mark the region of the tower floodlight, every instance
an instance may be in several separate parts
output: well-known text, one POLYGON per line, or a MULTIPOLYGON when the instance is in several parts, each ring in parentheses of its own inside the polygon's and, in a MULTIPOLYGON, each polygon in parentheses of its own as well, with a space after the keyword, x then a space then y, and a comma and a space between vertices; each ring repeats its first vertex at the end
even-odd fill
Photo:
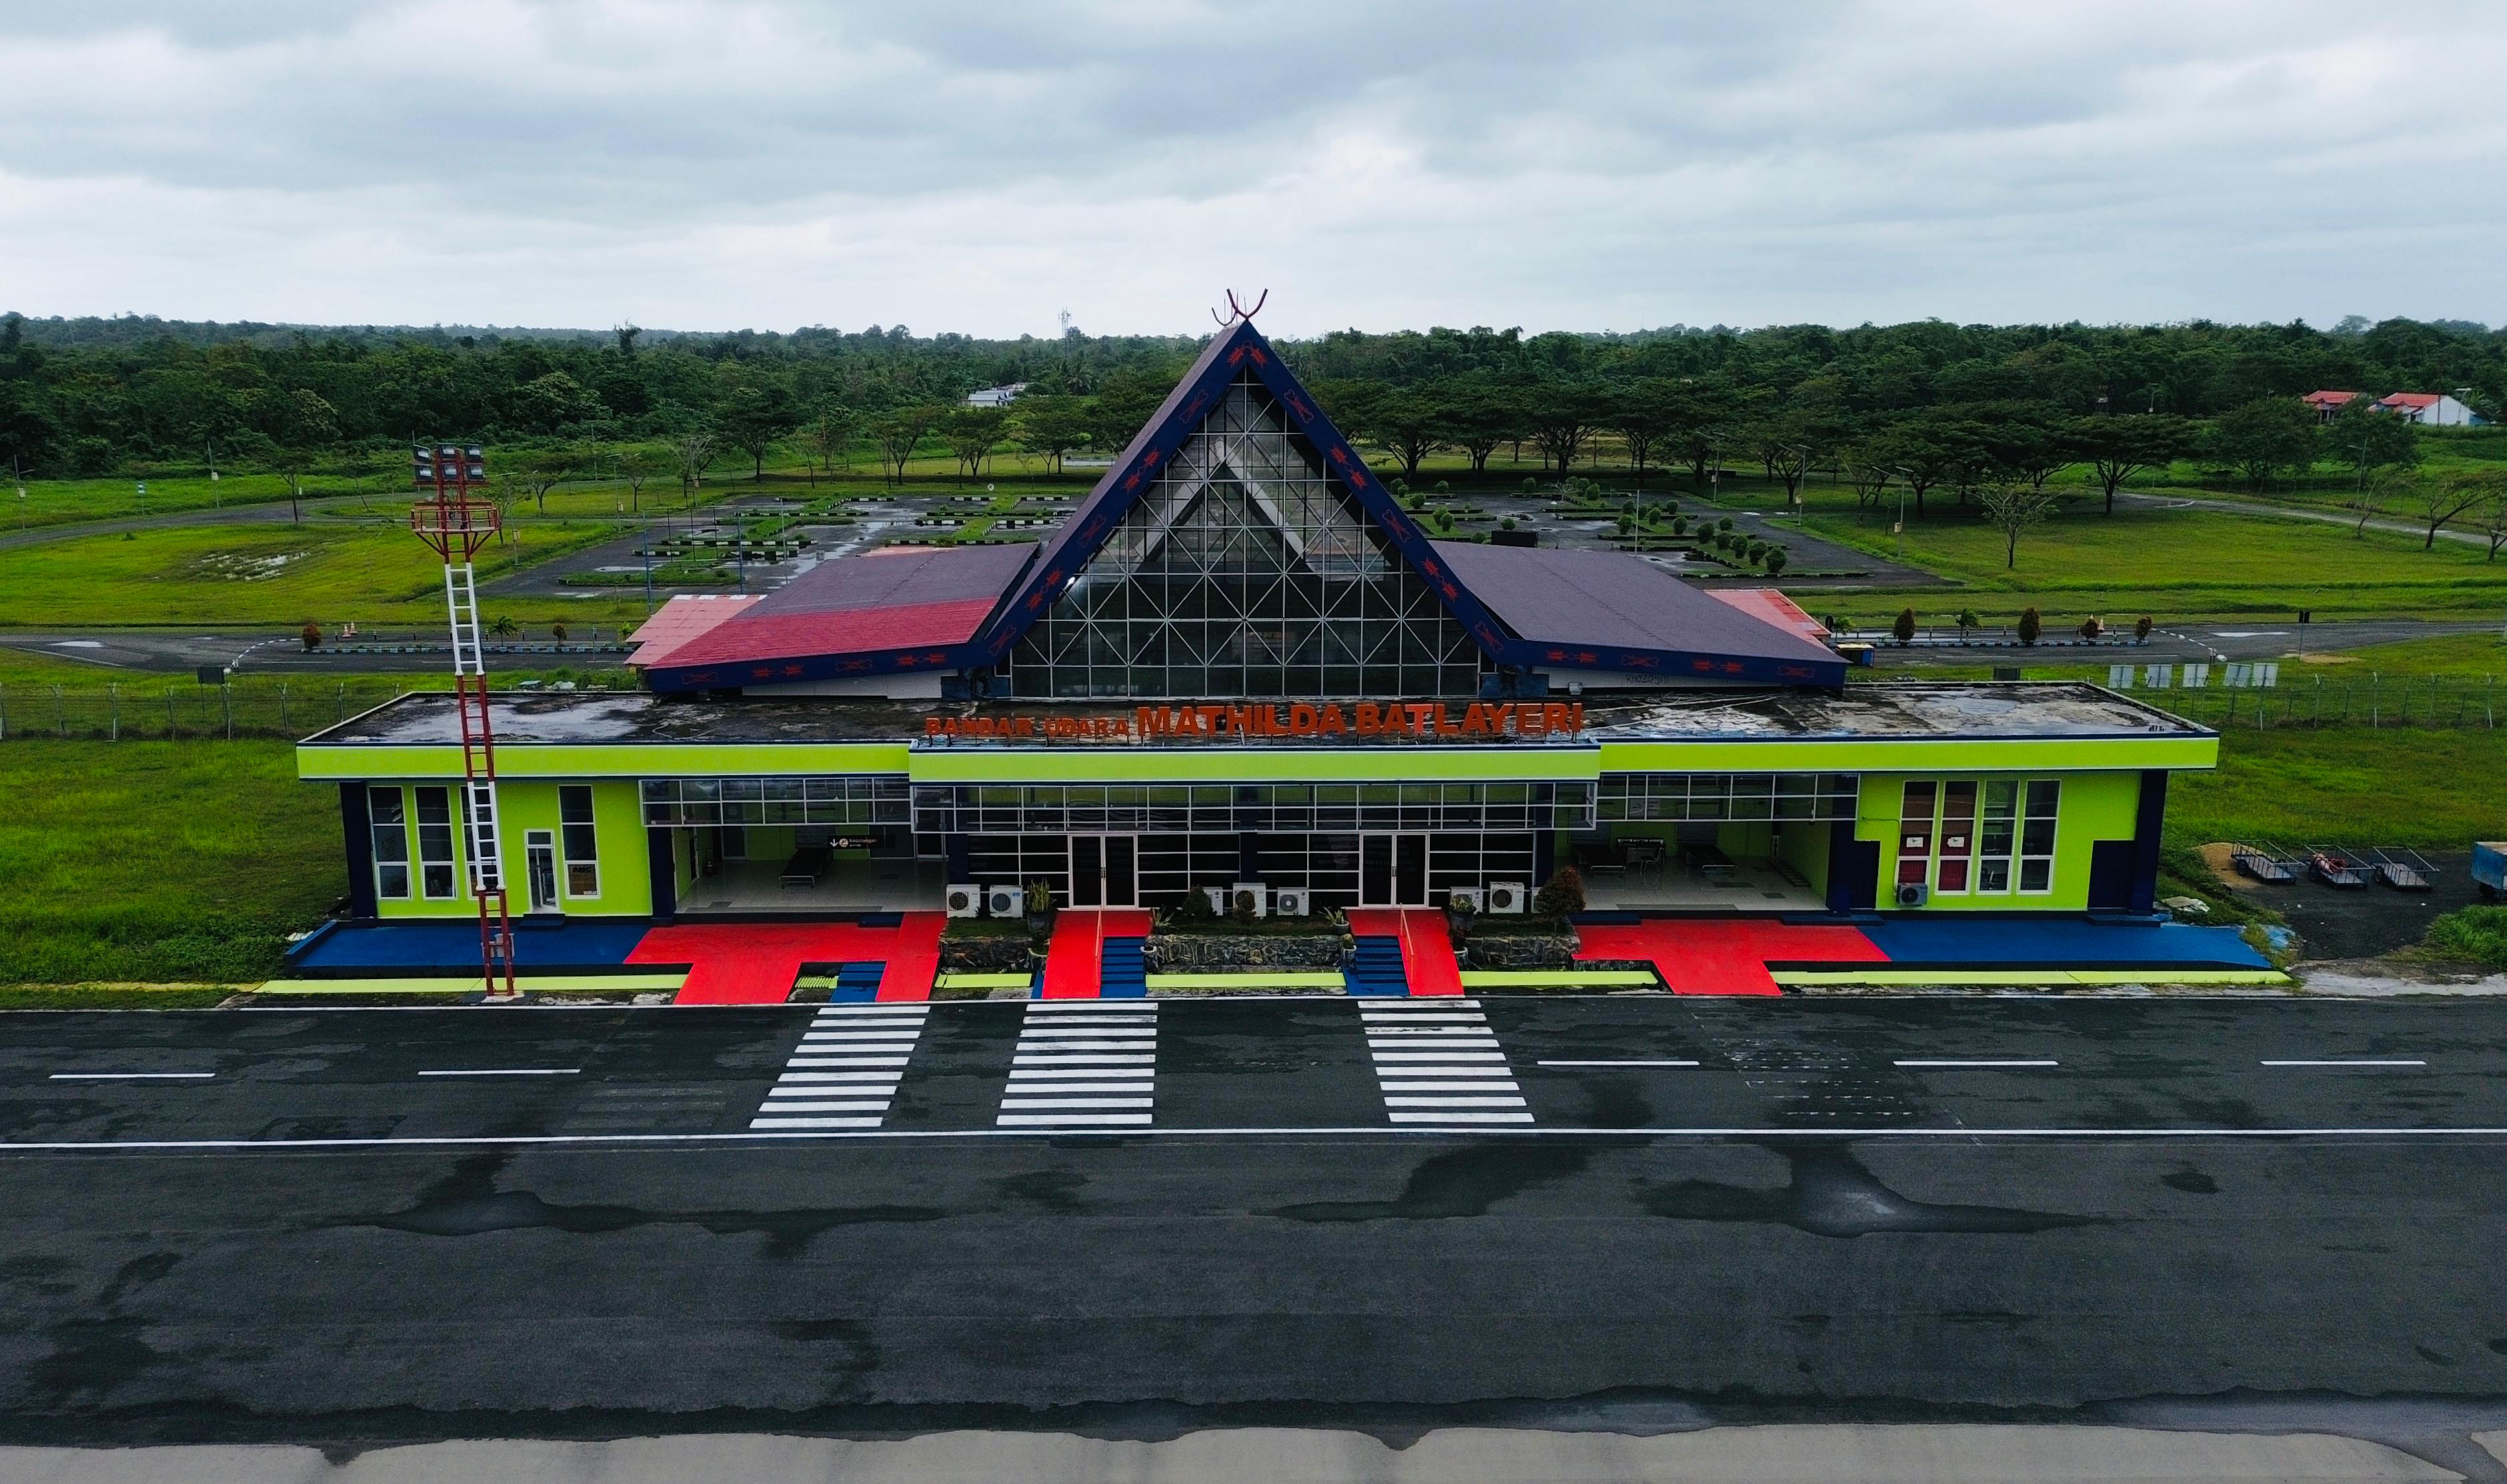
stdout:
POLYGON ((513 931, 503 875, 492 724, 474 577, 474 558, 501 529, 501 515, 493 501, 471 493, 487 477, 482 447, 444 444, 413 448, 413 482, 422 491, 432 491, 412 508, 411 528, 442 557, 454 656, 456 701, 463 752, 462 814, 471 886, 478 904, 484 988, 496 996, 501 976, 504 996, 517 995, 513 931))

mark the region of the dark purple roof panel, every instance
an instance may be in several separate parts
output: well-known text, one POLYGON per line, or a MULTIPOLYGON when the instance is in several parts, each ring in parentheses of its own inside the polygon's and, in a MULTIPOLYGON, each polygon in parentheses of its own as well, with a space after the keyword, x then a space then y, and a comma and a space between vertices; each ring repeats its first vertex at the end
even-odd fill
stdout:
POLYGON ((1723 603, 1642 558, 1621 553, 1437 542, 1435 548, 1456 577, 1516 634, 1528 659, 1568 669, 1608 670, 1641 669, 1706 677, 1736 675, 1837 684, 1842 678, 1842 660, 1828 648, 1723 603), (1654 663, 1631 665, 1645 656, 1654 663))
POLYGON ((1032 543, 922 550, 890 550, 829 560, 799 575, 750 608, 734 622, 782 615, 999 598, 1037 550, 1032 543))

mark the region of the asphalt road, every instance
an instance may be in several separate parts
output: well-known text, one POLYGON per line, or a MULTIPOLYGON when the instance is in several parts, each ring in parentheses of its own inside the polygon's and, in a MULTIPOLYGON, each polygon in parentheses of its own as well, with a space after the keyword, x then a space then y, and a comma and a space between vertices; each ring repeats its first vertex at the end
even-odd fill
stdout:
POLYGON ((268 1011, 0 1015, 0 1442, 374 1440, 690 1431, 1049 1428, 1144 1438, 1219 1423, 1685 1427, 1703 1421, 2091 1421, 2249 1431, 2328 1429, 2387 1441, 2478 1478, 2507 1477, 2468 1434, 2507 1421, 2507 1309, 2493 1272, 2507 1203, 2507 1007, 2481 1002, 1993 999, 1684 1000, 1653 997, 1489 998, 1485 1012, 1532 1122, 1494 1130, 1395 1128, 1357 1004, 1339 999, 1159 1002, 1147 1127, 1097 1135, 997 1126, 1028 1010, 1015 1002, 938 1004, 912 1030, 893 1104, 877 1129, 753 1132, 748 1123, 803 1052, 812 1008, 268 1011))

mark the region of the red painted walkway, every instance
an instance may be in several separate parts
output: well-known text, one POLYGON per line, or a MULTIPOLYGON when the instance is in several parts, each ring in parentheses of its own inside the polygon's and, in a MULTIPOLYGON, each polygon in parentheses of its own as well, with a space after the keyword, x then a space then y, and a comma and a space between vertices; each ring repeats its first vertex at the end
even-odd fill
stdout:
POLYGON ((1412 996, 1459 996, 1463 992, 1445 913, 1435 909, 1349 909, 1347 916, 1354 936, 1395 936, 1400 940, 1405 977, 1412 996))
POLYGON ((746 1004, 785 1002, 804 963, 884 962, 879 994, 881 999, 927 999, 937 965, 939 930, 946 921, 943 913, 905 913, 901 925, 864 926, 848 923, 693 923, 657 927, 645 933, 625 960, 630 963, 692 964, 690 975, 672 1002, 682 1004, 746 1004))
POLYGON ((1109 937, 1146 937, 1154 921, 1150 912, 1129 909, 1064 909, 1056 913, 1054 929, 1049 944, 1039 998, 1101 998, 1104 941, 1109 937))
POLYGON ((1652 962, 1669 989, 1683 995, 1770 995, 1782 993, 1766 968, 1769 963, 1864 963, 1888 961, 1887 957, 1859 930, 1847 925, 1798 925, 1766 921, 1662 919, 1633 923, 1579 924, 1579 960, 1642 960, 1652 962))

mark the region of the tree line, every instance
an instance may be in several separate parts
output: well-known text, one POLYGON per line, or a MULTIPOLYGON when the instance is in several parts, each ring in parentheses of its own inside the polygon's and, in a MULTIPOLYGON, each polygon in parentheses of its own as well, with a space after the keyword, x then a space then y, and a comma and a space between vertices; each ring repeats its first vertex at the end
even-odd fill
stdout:
MULTIPOLYGON (((1944 491, 1962 504, 1984 482, 2018 482, 2040 491, 2054 469, 2089 465, 2108 500, 2133 474, 2190 455, 2261 486, 2330 457, 2356 472, 2362 490, 2417 460, 2409 424, 2356 408, 2321 426, 2298 396, 2321 388, 2452 390, 2493 414, 2507 394, 2507 334, 2468 323, 2389 320, 2375 325, 1956 326, 1932 321, 1884 327, 1673 328, 1624 336, 1444 329, 1381 335, 1348 331, 1279 345, 1338 422, 1415 481, 1423 459, 1449 451, 1481 472, 1500 446, 1563 473, 1607 446, 1637 474, 1679 467, 1699 483, 1726 464, 1749 463, 1794 497, 1812 467, 1838 468, 1870 501, 1900 490, 1919 511, 1944 491)), ((276 327, 116 320, 30 320, 0 318, 0 457, 21 475, 95 475, 166 462, 290 469, 347 452, 451 437, 539 449, 597 446, 667 449, 683 482, 731 457, 758 474, 773 450, 795 451, 814 470, 874 451, 892 478, 937 448, 972 477, 1010 446, 1058 463, 1068 452, 1118 451, 1154 410, 1200 344, 1182 337, 920 338, 902 327, 709 336, 276 327), (965 406, 968 390, 1022 381, 1027 391, 1005 409, 965 406)))

